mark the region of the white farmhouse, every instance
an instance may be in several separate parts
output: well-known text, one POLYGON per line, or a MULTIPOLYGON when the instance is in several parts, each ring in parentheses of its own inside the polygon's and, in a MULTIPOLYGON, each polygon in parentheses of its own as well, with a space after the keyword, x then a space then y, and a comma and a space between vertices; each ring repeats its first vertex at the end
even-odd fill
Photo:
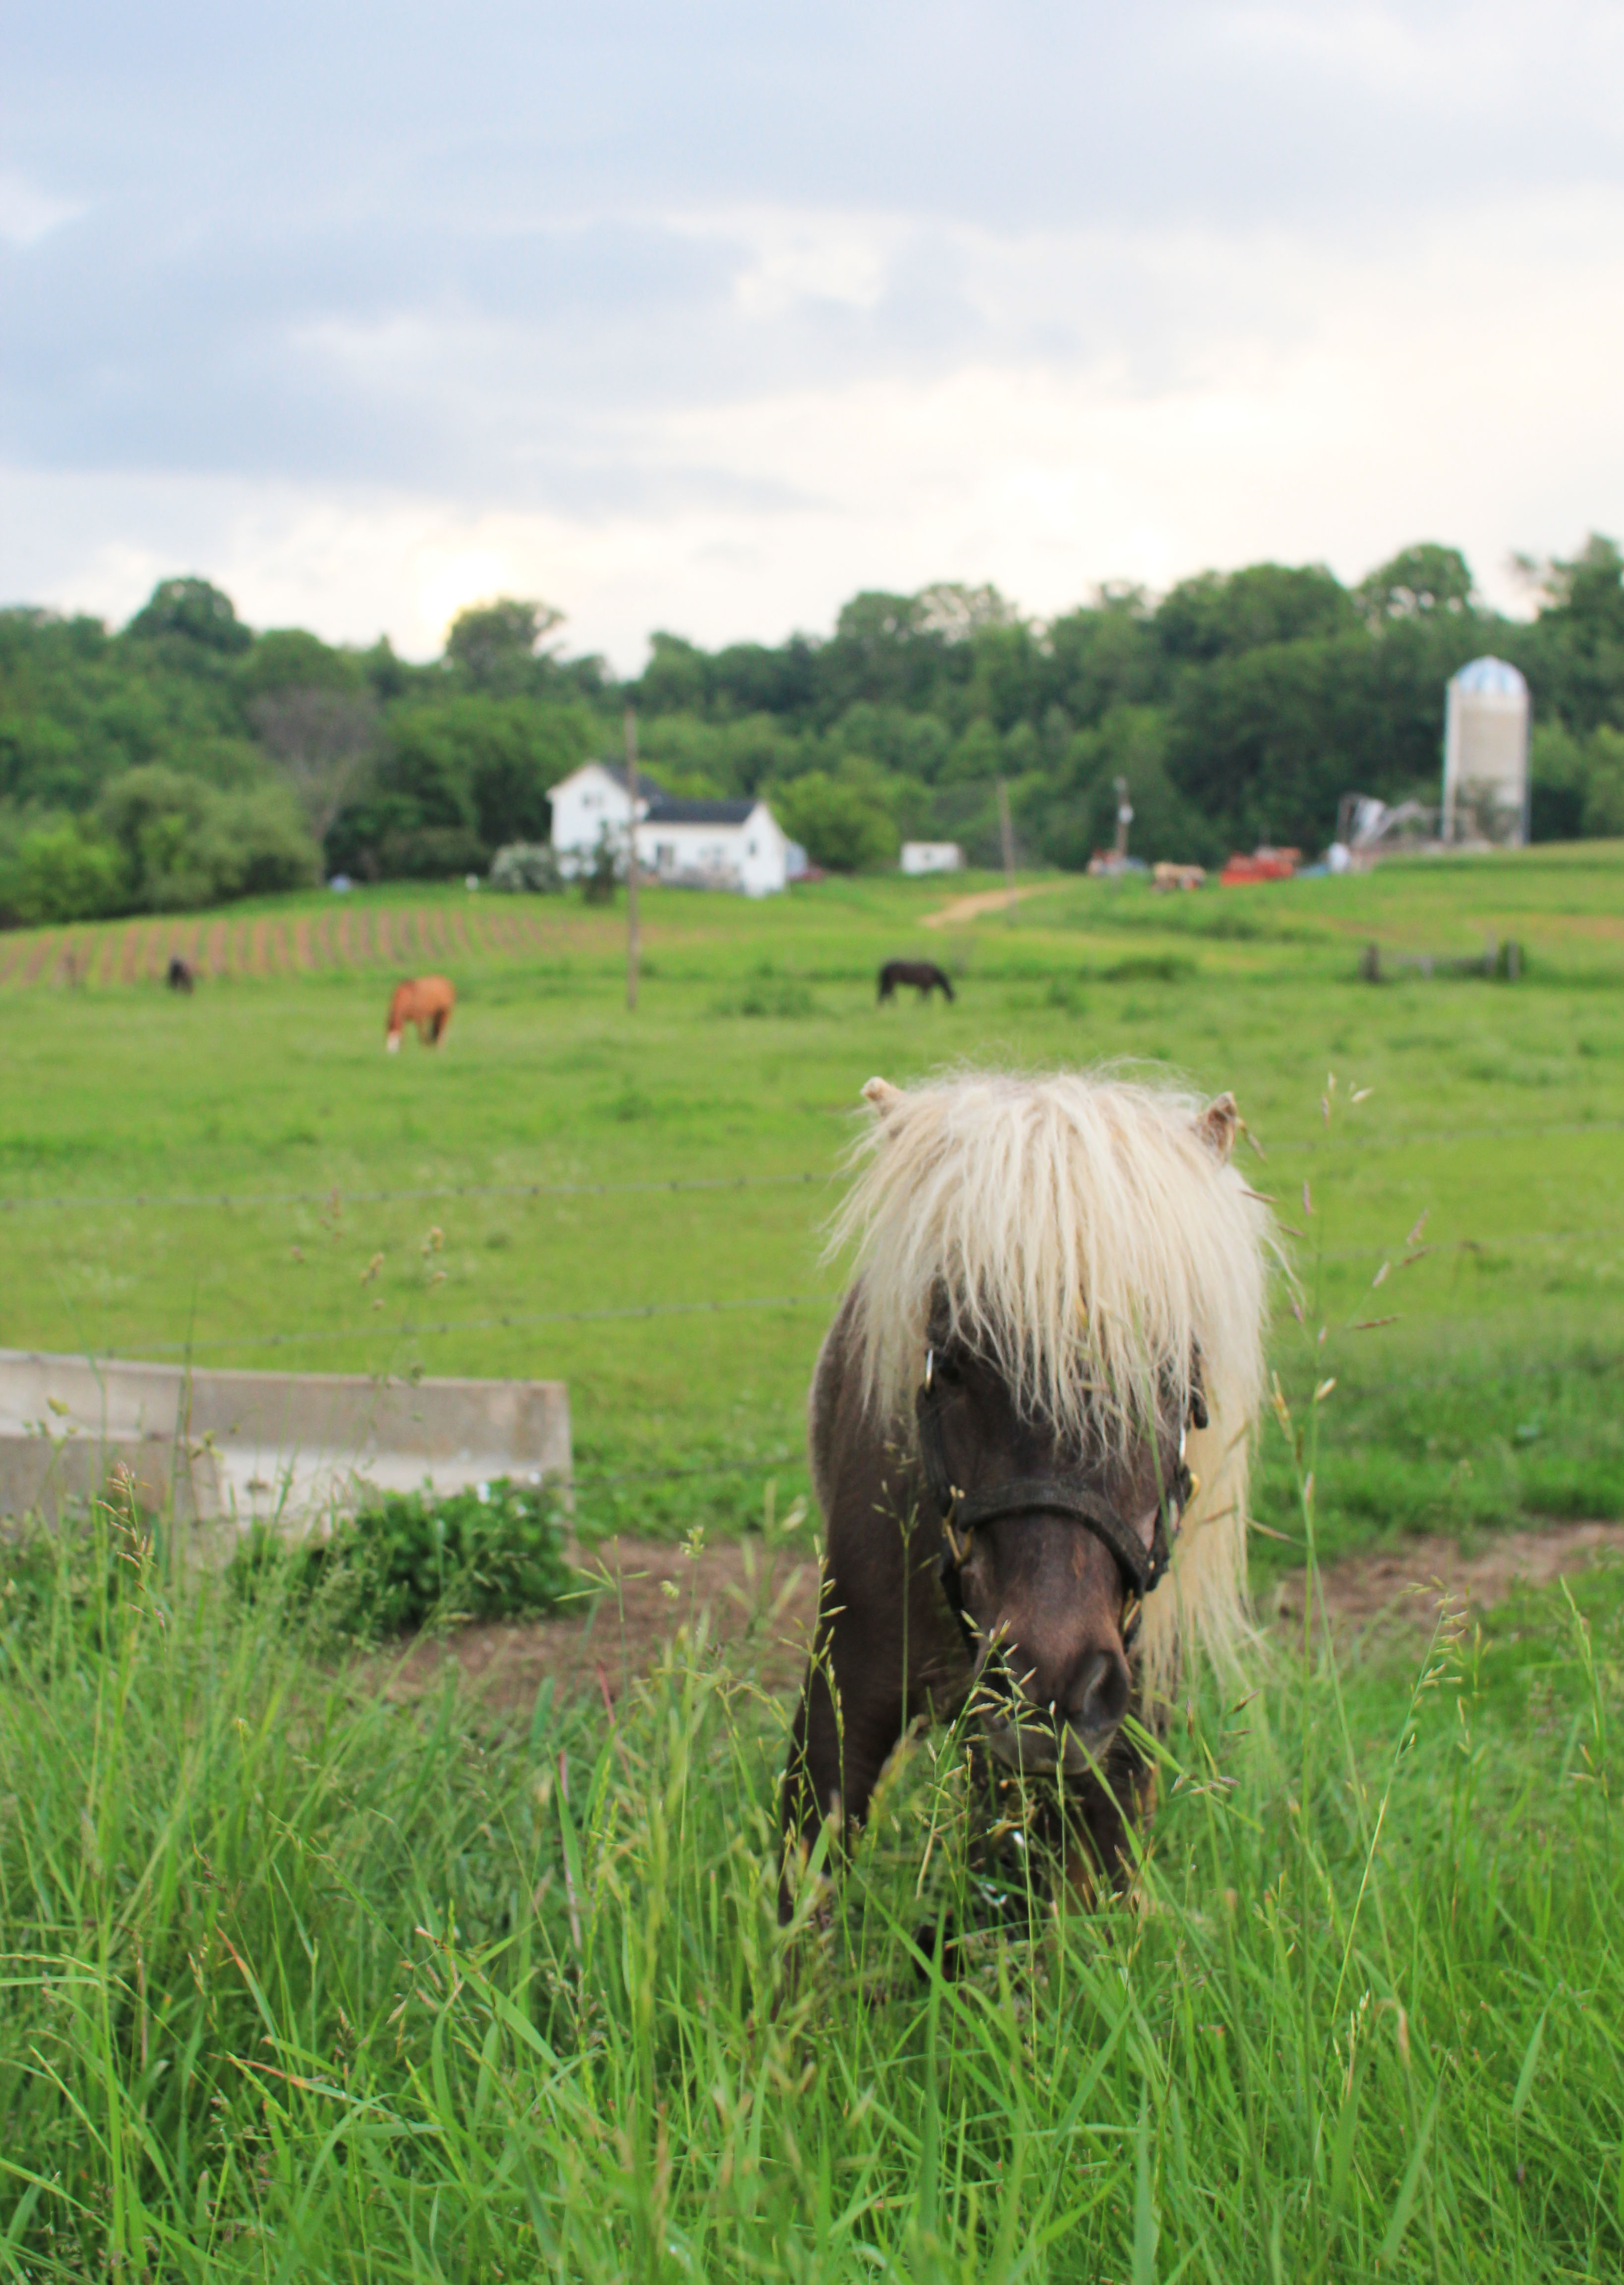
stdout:
MULTIPOLYGON (((552 842, 562 872, 569 877, 589 870, 601 835, 606 828, 615 847, 624 852, 630 807, 624 766, 590 760, 548 789, 552 810, 552 842)), ((648 781, 639 774, 639 796, 648 790, 648 781)), ((639 797, 639 811, 647 805, 639 797)))
POLYGON ((962 869, 964 861, 961 846, 953 843, 904 841, 900 854, 900 869, 905 875, 920 876, 962 869))
MULTIPOLYGON (((787 886, 791 846, 765 800, 693 800, 668 794, 655 779, 639 770, 636 845, 639 871, 668 884, 718 888, 757 897, 781 891, 787 886)), ((590 868, 603 832, 624 859, 631 811, 625 768, 620 764, 592 760, 549 789, 553 808, 553 843, 562 873, 576 876, 590 868)))

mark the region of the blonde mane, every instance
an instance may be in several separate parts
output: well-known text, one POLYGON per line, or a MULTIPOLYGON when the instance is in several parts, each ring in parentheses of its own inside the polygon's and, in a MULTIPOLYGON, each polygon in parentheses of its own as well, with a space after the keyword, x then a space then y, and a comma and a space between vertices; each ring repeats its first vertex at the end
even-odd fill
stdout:
POLYGON ((969 1072, 900 1090, 876 1080, 865 1090, 875 1115, 851 1155, 859 1176, 831 1228, 830 1257, 856 1248, 852 1328, 867 1398, 883 1419, 909 1419, 932 1322, 997 1366, 1022 1410, 1074 1441, 1127 1439, 1146 1428, 1161 1405, 1187 1411, 1196 1361, 1210 1425, 1190 1436, 1188 1459, 1201 1485, 1180 1530, 1171 1575, 1146 1604, 1143 1645, 1147 1683, 1158 1695, 1168 1684, 1181 1642, 1192 1637, 1228 1665, 1250 1631, 1245 1598, 1245 1505, 1248 1438, 1261 1395, 1267 1272, 1275 1246, 1267 1210, 1227 1159, 1234 1113, 1169 1086, 1149 1086, 1102 1072, 1032 1076, 969 1072))

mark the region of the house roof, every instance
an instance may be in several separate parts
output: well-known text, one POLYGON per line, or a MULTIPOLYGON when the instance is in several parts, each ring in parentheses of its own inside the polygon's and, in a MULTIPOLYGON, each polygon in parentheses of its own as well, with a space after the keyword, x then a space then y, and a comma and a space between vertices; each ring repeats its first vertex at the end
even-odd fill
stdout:
MULTIPOLYGON (((598 759, 595 765, 614 781, 623 790, 626 790, 628 781, 626 766, 623 761, 598 759)), ((656 776, 639 764, 638 782, 639 795, 647 794, 652 798, 661 797, 664 792, 656 776)))
POLYGON ((725 800, 689 799, 657 792, 650 800, 643 821, 646 825, 673 824, 741 826, 746 822, 757 805, 749 799, 725 800))

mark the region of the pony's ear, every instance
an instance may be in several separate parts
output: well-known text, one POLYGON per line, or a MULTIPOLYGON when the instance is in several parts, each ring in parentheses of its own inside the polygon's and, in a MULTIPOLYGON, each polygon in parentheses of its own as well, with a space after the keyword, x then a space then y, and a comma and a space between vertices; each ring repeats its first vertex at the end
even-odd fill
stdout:
POLYGON ((870 1079, 861 1089, 862 1095, 881 1119, 901 1100, 902 1090, 882 1077, 875 1076, 870 1079))
POLYGON ((1233 1093, 1227 1091, 1209 1103, 1195 1121, 1196 1134, 1203 1143, 1222 1164, 1229 1161, 1240 1122, 1238 1110, 1233 1093))

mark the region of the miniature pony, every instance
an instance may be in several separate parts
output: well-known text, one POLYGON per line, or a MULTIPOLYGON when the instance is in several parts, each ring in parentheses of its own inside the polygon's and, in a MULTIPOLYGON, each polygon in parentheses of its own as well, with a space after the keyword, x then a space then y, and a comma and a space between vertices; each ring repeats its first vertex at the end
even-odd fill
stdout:
POLYGON ((856 1245, 856 1274, 821 1347, 809 1397, 811 1468, 828 1535, 822 1611, 784 1782, 785 1916, 793 1910, 793 1868, 828 1818, 837 1842, 864 1817, 883 1763, 912 1723, 972 1713, 992 1760, 1052 1778, 1050 1833, 1070 1882, 1082 1892, 1118 1873, 1131 1852, 1129 1827, 1148 1808, 1151 1773, 1124 1727, 1129 1716, 1153 1731, 1187 1645, 1230 1669, 1250 1635, 1244 1585, 1246 1441, 1260 1395, 1267 1271, 1275 1244, 1267 1210, 1228 1161, 1239 1119, 1231 1095, 1212 1102, 1100 1073, 1024 1077, 972 1072, 902 1090, 876 1079, 863 1090, 875 1116, 858 1153, 862 1171, 835 1225, 833 1245, 856 1245))

